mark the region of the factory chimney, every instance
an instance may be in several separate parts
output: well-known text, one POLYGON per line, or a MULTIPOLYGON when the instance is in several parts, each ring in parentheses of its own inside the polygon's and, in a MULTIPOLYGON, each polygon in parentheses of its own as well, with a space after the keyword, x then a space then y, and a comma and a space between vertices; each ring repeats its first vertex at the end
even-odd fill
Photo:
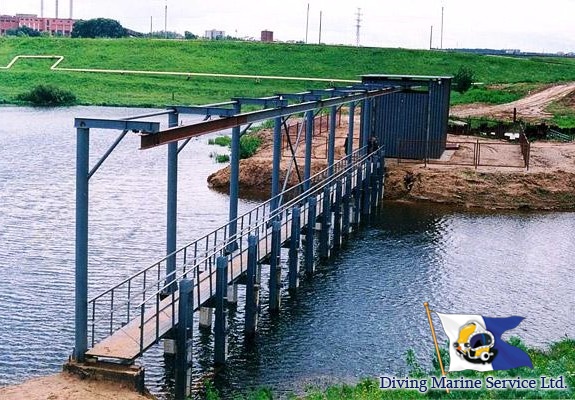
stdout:
POLYGON ((55 18, 57 19, 59 15, 58 16, 59 12, 59 4, 58 0, 56 0, 55 3, 55 18))
POLYGON ((73 19, 73 0, 70 0, 70 14, 69 18, 72 19, 73 19))

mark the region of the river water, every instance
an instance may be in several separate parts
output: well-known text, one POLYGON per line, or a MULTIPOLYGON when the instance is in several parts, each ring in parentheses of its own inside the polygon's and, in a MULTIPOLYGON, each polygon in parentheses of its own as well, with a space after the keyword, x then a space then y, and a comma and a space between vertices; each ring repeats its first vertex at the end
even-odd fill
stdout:
MULTIPOLYGON (((412 348, 423 365, 430 366, 433 347, 423 306, 425 300, 437 311, 501 316, 520 315, 527 318, 510 333, 521 337, 527 345, 543 347, 573 332, 568 328, 575 315, 574 295, 575 271, 575 213, 494 213, 461 211, 435 206, 386 204, 364 229, 354 234, 341 252, 319 268, 313 279, 303 279, 296 296, 284 295, 282 312, 272 318, 267 311, 265 290, 260 331, 254 343, 245 343, 241 332, 243 321, 242 290, 237 310, 229 312, 229 362, 226 368, 215 371, 212 366, 212 336, 204 333, 194 337, 194 376, 197 383, 210 378, 224 395, 256 386, 269 386, 279 393, 304 390, 308 386, 339 382, 353 382, 359 378, 405 372, 405 352, 412 348)), ((18 383, 30 377, 57 372, 72 351, 74 332, 74 238, 75 142, 74 117, 113 118, 149 112, 151 110, 81 107, 52 110, 0 107, 0 385, 18 383)), ((165 250, 166 148, 138 151, 138 136, 131 133, 90 181, 90 296, 161 257, 165 250)), ((207 145, 207 137, 195 139, 180 154, 178 244, 183 245, 226 222, 228 197, 206 188, 206 176, 220 167, 209 156, 210 152, 223 150, 207 145)), ((140 361, 146 366, 147 385, 155 393, 169 397, 173 379, 169 364, 162 355, 161 346, 157 346, 140 361)), ((92 165, 114 140, 118 132, 91 130, 92 165)), ((242 200, 239 212, 249 209, 255 203, 242 200)), ((441 341, 446 339, 437 325, 441 341)))

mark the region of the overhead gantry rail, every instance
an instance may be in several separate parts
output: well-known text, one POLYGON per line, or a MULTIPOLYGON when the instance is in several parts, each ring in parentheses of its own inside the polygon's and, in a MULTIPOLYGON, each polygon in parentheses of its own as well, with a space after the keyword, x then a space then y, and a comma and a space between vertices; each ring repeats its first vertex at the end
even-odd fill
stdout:
MULTIPOLYGON (((145 132, 141 139, 141 149, 148 149, 173 142, 203 135, 209 133, 281 117, 287 117, 295 114, 342 105, 381 96, 385 94, 401 91, 403 89, 396 87, 380 87, 374 90, 371 84, 369 88, 360 89, 355 87, 344 90, 315 90, 311 92, 277 96, 258 99, 257 104, 266 108, 270 106, 274 108, 250 112, 234 114, 232 109, 225 108, 226 105, 242 103, 242 99, 238 99, 234 102, 215 104, 209 107, 205 106, 196 108, 174 107, 177 111, 185 113, 193 111, 204 112, 209 116, 218 115, 220 119, 204 121, 190 125, 174 127, 158 132, 145 132), (301 100, 299 104, 288 105, 283 96, 287 99, 301 100), (324 100, 321 96, 330 96, 324 100), (318 100, 308 100, 310 98, 318 100)), ((254 104, 254 99, 246 99, 246 103, 254 104)))

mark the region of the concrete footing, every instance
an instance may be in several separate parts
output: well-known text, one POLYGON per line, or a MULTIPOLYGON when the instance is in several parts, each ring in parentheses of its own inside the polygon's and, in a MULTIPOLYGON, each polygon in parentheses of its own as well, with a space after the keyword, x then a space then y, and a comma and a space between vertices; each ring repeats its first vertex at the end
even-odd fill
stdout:
POLYGON ((128 365, 109 363, 98 361, 93 362, 79 363, 74 361, 70 361, 63 365, 63 371, 76 375, 83 379, 104 380, 117 382, 125 385, 142 394, 146 394, 145 381, 145 371, 144 367, 135 365, 128 365))

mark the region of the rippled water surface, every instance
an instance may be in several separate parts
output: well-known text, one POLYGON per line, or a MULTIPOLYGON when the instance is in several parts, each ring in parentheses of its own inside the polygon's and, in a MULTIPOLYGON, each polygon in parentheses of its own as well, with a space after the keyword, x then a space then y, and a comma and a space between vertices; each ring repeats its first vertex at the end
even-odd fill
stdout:
MULTIPOLYGON (((320 385, 331 382, 354 382, 357 378, 404 371, 406 350, 413 348, 423 365, 429 365, 433 348, 422 303, 427 300, 435 310, 496 316, 521 315, 527 318, 511 333, 518 335, 529 345, 542 347, 566 335, 573 335, 568 328, 575 315, 575 237, 575 213, 483 213, 461 212, 435 206, 384 205, 380 213, 329 262, 319 266, 314 279, 304 279, 296 296, 284 295, 281 313, 272 318, 267 311, 265 289, 259 335, 251 345, 243 341, 243 290, 237 308, 229 313, 230 355, 228 366, 219 372, 211 368, 212 339, 209 334, 196 334, 194 357, 196 382, 209 376, 224 394, 266 384, 281 393, 303 390, 308 384, 320 385)), ((26 378, 58 371, 73 348, 75 135, 73 117, 116 117, 149 111, 80 107, 50 111, 0 107, 0 386, 21 381, 26 378)), ((90 295, 161 257, 165 249, 165 179, 166 149, 138 151, 138 138, 131 133, 90 182, 90 295)), ((204 138, 195 140, 180 154, 178 244, 184 244, 222 223, 227 215, 227 196, 206 189, 206 176, 219 168, 207 155, 216 150, 204 138)), ((155 393, 168 394, 172 383, 170 367, 158 345, 141 360, 147 368, 147 384, 155 393)), ((92 135, 92 164, 102 154, 118 132, 93 130, 92 135)), ((241 211, 253 206, 248 202, 241 202, 241 211)))

